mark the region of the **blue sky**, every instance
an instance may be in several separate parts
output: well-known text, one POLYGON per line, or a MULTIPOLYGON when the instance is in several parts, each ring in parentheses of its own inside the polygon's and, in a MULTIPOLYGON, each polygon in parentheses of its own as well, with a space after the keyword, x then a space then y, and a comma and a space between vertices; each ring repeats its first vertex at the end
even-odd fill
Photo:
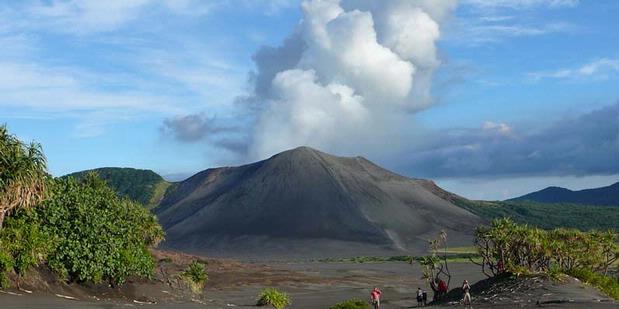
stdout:
MULTIPOLYGON (((404 175, 433 178, 448 189, 472 198, 503 199, 550 185, 584 188, 619 182, 619 163, 612 159, 619 155, 619 40, 619 2, 612 0, 484 0, 439 1, 419 5, 440 28, 440 36, 425 45, 432 54, 422 59, 417 53, 406 59, 415 66, 412 95, 392 100, 405 108, 394 114, 392 107, 367 107, 377 101, 391 101, 390 97, 373 95, 383 88, 359 87, 360 82, 384 80, 387 87, 401 82, 378 75, 357 77, 325 70, 357 56, 354 44, 349 55, 343 50, 314 52, 312 48, 320 43, 306 38, 313 12, 301 8, 300 1, 274 0, 153 1, 134 0, 126 1, 0 1, 0 121, 21 138, 42 143, 53 175, 104 166, 126 166, 152 169, 164 175, 193 173, 214 166, 243 164, 303 143, 340 155, 363 155, 404 175), (342 123, 288 123, 288 119, 318 112, 337 118, 354 106, 347 103, 306 108, 306 100, 328 98, 324 88, 359 105, 352 116, 341 117, 342 123), (293 43, 279 51, 267 48, 281 46, 287 38, 302 38, 309 50, 297 55, 293 43), (316 89, 305 98, 286 86, 298 80, 311 82, 298 89, 316 89), (254 85, 264 77, 269 83, 269 94, 260 93, 254 85), (274 77, 264 72, 278 66, 292 74, 274 77), (345 86, 353 94, 333 90, 333 85, 345 86), (303 59, 285 66, 286 57, 303 59), (257 57, 260 51, 273 56, 257 57), (427 76, 429 86, 420 86, 427 76)), ((381 29, 381 20, 398 13, 390 7, 373 7, 362 0, 345 0, 341 5, 342 12, 369 11, 380 44, 389 47, 389 30, 381 29)), ((363 16, 350 14, 348 21, 363 28, 363 16)), ((410 30, 422 38, 434 28, 417 27, 410 30)))

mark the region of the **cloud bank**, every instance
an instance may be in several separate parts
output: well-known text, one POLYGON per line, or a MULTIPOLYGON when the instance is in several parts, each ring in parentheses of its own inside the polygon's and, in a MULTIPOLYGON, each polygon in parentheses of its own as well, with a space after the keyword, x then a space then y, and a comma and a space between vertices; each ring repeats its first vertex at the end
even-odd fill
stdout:
POLYGON ((533 132, 529 130, 513 128, 506 124, 486 123, 479 129, 448 130, 433 133, 434 138, 409 154, 409 160, 399 169, 409 171, 413 174, 425 177, 486 177, 525 176, 608 175, 619 174, 619 102, 612 105, 574 117, 561 119, 540 130, 533 132))

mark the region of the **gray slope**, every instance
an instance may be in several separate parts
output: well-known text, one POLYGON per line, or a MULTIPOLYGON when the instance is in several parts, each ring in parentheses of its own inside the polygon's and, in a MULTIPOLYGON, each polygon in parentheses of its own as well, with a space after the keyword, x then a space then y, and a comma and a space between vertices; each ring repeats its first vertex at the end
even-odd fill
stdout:
POLYGON ((267 160, 239 167, 211 169, 202 172, 180 183, 175 190, 166 195, 156 212, 167 233, 165 246, 186 251, 222 255, 311 255, 322 256, 387 253, 401 251, 425 251, 427 238, 443 229, 447 230, 451 239, 458 243, 469 240, 474 226, 482 222, 478 217, 454 205, 445 198, 450 195, 429 181, 405 178, 381 168, 361 157, 349 158, 336 157, 306 147, 302 147, 281 153, 267 160))

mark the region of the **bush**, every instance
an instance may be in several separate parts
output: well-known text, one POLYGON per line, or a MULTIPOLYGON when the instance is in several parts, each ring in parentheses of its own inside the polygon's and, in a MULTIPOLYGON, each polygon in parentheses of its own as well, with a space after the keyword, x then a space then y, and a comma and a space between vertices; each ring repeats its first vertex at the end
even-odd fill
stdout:
POLYGON ((262 291, 259 296, 257 303, 258 306, 265 306, 270 305, 276 309, 282 309, 286 307, 291 305, 291 301, 288 295, 285 293, 273 288, 267 288, 262 291))
POLYGON ((13 267, 13 259, 8 253, 4 251, 0 247, 0 288, 8 288, 9 286, 8 274, 11 270, 13 267))
POLYGON ((208 277, 205 271, 205 265, 197 261, 193 261, 187 268, 186 270, 181 273, 181 277, 185 279, 194 293, 201 294, 202 291, 208 279, 208 277))
POLYGON ((616 300, 619 300, 619 281, 616 279, 607 275, 606 276, 589 270, 583 269, 574 269, 568 272, 568 274, 579 279, 584 282, 592 285, 600 289, 600 290, 616 300))
POLYGON ((35 215, 31 210, 25 209, 20 209, 16 216, 9 217, 5 222, 4 226, 0 232, 0 246, 5 256, 3 259, 9 259, 9 262, 5 262, 0 265, 0 271, 4 270, 5 275, 12 268, 18 276, 18 279, 26 273, 30 267, 36 266, 44 260, 53 246, 53 241, 41 228, 36 222, 35 215))
POLYGON ((370 309, 370 306, 368 302, 357 299, 351 299, 346 301, 338 303, 330 307, 330 309, 370 309))
POLYGON ((147 247, 157 244, 163 237, 163 231, 152 214, 142 208, 137 204, 126 199, 122 199, 94 174, 91 174, 80 183, 71 178, 56 180, 52 188, 52 197, 45 202, 43 206, 36 208, 37 217, 42 227, 55 241, 55 247, 48 256, 48 266, 61 276, 73 281, 83 282, 88 281, 98 283, 105 280, 114 285, 123 283, 130 276, 151 277, 155 263, 147 247))

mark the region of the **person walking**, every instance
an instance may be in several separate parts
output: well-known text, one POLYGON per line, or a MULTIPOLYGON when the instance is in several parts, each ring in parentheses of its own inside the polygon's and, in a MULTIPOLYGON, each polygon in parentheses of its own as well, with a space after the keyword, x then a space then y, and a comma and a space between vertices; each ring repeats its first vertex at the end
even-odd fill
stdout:
POLYGON ((425 290, 423 290, 422 299, 423 297, 423 306, 425 307, 427 304, 427 291, 425 290))
POLYGON ((370 304, 372 304, 374 309, 379 309, 380 307, 380 300, 382 293, 376 286, 371 292, 370 295, 370 304))
POLYGON ((471 297, 470 292, 471 288, 467 280, 464 280, 463 282, 462 289, 464 294, 463 298, 463 302, 465 306, 465 307, 470 308, 468 307, 472 308, 471 297))
POLYGON ((417 292, 416 297, 417 303, 417 307, 421 307, 423 304, 423 292, 419 286, 417 292))

